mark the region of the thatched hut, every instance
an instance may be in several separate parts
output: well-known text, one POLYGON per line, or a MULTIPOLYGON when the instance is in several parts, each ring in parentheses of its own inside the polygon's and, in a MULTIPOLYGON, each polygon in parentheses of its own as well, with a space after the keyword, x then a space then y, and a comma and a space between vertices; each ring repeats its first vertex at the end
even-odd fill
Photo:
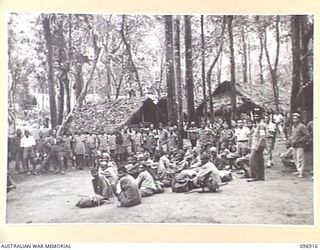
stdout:
MULTIPOLYGON (((249 84, 244 85, 237 84, 235 85, 236 95, 236 114, 237 116, 243 113, 250 113, 255 107, 259 107, 263 110, 270 112, 277 110, 274 103, 273 94, 270 90, 270 86, 264 86, 260 85, 258 86, 248 85, 249 84)), ((230 100, 231 88, 231 81, 224 81, 218 85, 215 89, 212 94, 214 115, 220 117, 230 118, 231 114, 231 104, 230 100)), ((287 100, 288 94, 284 92, 281 88, 279 91, 280 101, 279 106, 281 111, 287 111, 289 108, 289 100, 287 100)), ((199 117, 204 117, 204 101, 197 107, 196 112, 199 117)), ((210 113, 209 104, 209 100, 207 109, 210 113)))
POLYGON ((137 125, 141 123, 151 123, 156 124, 165 120, 163 115, 150 98, 144 98, 134 97, 136 98, 124 99, 120 99, 112 101, 108 100, 97 103, 87 103, 76 109, 66 128, 72 132, 79 130, 83 132, 95 131, 99 131, 103 130, 108 133, 112 133, 126 125, 132 126, 133 125, 137 125))

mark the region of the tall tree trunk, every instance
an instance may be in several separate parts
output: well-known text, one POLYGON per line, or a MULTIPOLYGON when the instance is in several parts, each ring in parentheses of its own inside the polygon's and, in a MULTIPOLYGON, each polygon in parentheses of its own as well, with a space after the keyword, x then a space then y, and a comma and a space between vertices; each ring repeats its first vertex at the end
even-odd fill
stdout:
POLYGON ((231 15, 232 16, 228 16, 228 22, 227 20, 228 28, 229 41, 230 57, 230 66, 231 86, 230 98, 231 102, 231 118, 234 119, 235 119, 236 113, 236 96, 235 85, 236 81, 235 76, 235 63, 234 54, 233 35, 233 29, 232 24, 233 20, 233 16, 231 15))
MULTIPOLYGON (((220 38, 220 43, 219 48, 217 54, 209 67, 209 69, 207 73, 207 82, 208 88, 209 94, 208 92, 209 98, 210 117, 211 122, 213 122, 214 114, 213 106, 212 93, 212 85, 211 80, 212 72, 216 64, 217 63, 223 48, 224 36, 226 24, 226 16, 223 16, 223 20, 221 33, 220 38)), ((218 71, 218 83, 220 83, 221 79, 221 66, 218 71)), ((222 61, 222 56, 221 59, 222 61)))
MULTIPOLYGON (((217 83, 220 84, 221 82, 221 73, 222 69, 223 55, 223 51, 222 51, 218 61, 217 62, 217 83)), ((212 95, 211 93, 210 96, 212 95)))
POLYGON ((177 94, 178 107, 177 111, 178 115, 178 145, 179 149, 183 149, 183 136, 184 132, 183 125, 183 115, 182 92, 181 71, 181 66, 180 45, 180 16, 175 16, 174 27, 175 33, 174 38, 174 47, 175 71, 175 75, 177 94))
POLYGON ((68 61, 68 60, 65 49, 66 47, 65 38, 63 32, 63 20, 58 20, 56 25, 57 29, 55 30, 56 38, 58 41, 56 45, 58 51, 58 55, 59 71, 60 69, 58 80, 59 85, 58 106, 58 125, 62 124, 64 112, 65 98, 65 84, 67 77, 67 73, 68 63, 64 63, 68 61))
POLYGON ((243 24, 241 27, 241 32, 242 50, 242 59, 243 63, 242 67, 243 79, 243 83, 248 83, 248 76, 247 71, 248 73, 247 52, 247 47, 245 35, 245 29, 243 24))
POLYGON ((278 113, 279 111, 279 97, 278 93, 279 93, 277 81, 277 72, 279 57, 280 46, 280 42, 279 25, 280 17, 278 14, 276 21, 276 26, 275 24, 276 32, 276 44, 277 44, 276 48, 276 52, 274 65, 273 67, 270 58, 269 52, 267 44, 267 32, 265 27, 264 32, 264 47, 271 76, 272 81, 273 93, 274 91, 275 106, 278 113))
POLYGON ((191 121, 193 121, 197 122, 194 105, 194 87, 193 76, 192 45, 192 37, 191 20, 191 16, 187 15, 184 16, 185 30, 185 56, 186 74, 185 78, 186 80, 187 100, 188 106, 187 104, 188 116, 188 124, 190 125, 191 121))
MULTIPOLYGON (((59 88, 58 105, 58 125, 60 125, 61 124, 63 120, 64 108, 64 97, 65 99, 64 92, 64 80, 61 76, 59 79, 59 88)), ((63 72, 62 74, 64 74, 63 72)))
MULTIPOLYGON (((64 97, 65 99, 64 92, 65 84, 64 84, 66 76, 66 69, 62 67, 60 75, 58 79, 59 85, 58 106, 58 125, 60 125, 61 124, 63 120, 64 108, 64 97)), ((61 65, 63 58, 63 52, 61 48, 59 50, 59 62, 61 65)))
POLYGON ((48 16, 44 16, 43 21, 43 26, 46 45, 47 51, 48 74, 48 80, 49 98, 50 110, 51 124, 52 128, 56 127, 57 125, 57 112, 56 101, 55 99, 56 97, 54 85, 54 81, 53 62, 53 56, 52 37, 50 25, 50 21, 48 16))
POLYGON ((264 48, 263 43, 263 31, 261 27, 260 20, 259 16, 256 16, 256 23, 258 27, 258 35, 260 47, 259 62, 260 73, 259 74, 260 84, 262 84, 264 83, 263 70, 263 66, 262 62, 263 58, 263 52, 264 48))
POLYGON ((291 95, 290 106, 291 112, 295 112, 298 110, 299 104, 300 103, 298 94, 300 89, 301 70, 300 55, 300 38, 301 40, 300 33, 300 16, 298 15, 293 15, 291 18, 291 22, 292 42, 292 58, 293 62, 292 79, 292 84, 291 95))
POLYGON ((71 70, 72 52, 72 16, 70 13, 68 16, 68 58, 67 69, 68 73, 67 78, 65 82, 66 98, 66 105, 67 113, 70 113, 71 111, 71 106, 70 87, 70 82, 69 77, 71 74, 71 70))
POLYGON ((132 52, 131 50, 131 46, 128 41, 126 37, 125 31, 126 21, 126 16, 124 15, 122 15, 122 20, 121 31, 120 31, 122 39, 124 43, 125 44, 129 59, 131 65, 135 75, 139 90, 141 98, 143 96, 143 92, 139 75, 138 70, 133 60, 132 52))
POLYGON ((279 111, 279 97, 278 78, 277 74, 278 72, 279 57, 280 51, 280 33, 279 29, 280 21, 280 15, 277 15, 276 20, 276 54, 274 63, 273 78, 273 86, 275 95, 276 107, 278 113, 279 111))
POLYGON ((106 87, 107 97, 110 101, 111 97, 111 63, 111 59, 109 55, 109 27, 110 23, 109 22, 111 18, 110 16, 109 21, 107 21, 107 31, 106 40, 104 44, 104 50, 106 57, 106 61, 104 62, 106 66, 105 68, 106 72, 106 87))
POLYGON ((175 90, 174 79, 175 78, 174 73, 173 47, 173 20, 172 15, 166 15, 164 16, 165 20, 165 35, 166 57, 166 71, 167 93, 167 101, 168 117, 168 121, 172 124, 176 124, 174 111, 175 107, 175 103, 174 94, 175 90))
POLYGON ((201 17, 201 56, 202 54, 201 61, 201 71, 202 81, 203 97, 204 109, 203 107, 204 113, 204 121, 207 122, 207 101, 206 88, 205 69, 205 47, 204 28, 204 18, 202 14, 201 17))
MULTIPOLYGON (((164 55, 163 57, 164 52, 162 53, 161 54, 160 69, 159 71, 160 73, 158 86, 157 91, 158 99, 162 98, 161 97, 162 84, 163 78, 163 72, 165 67, 164 66, 164 55)), ((179 99, 179 96, 178 97, 179 99)))
POLYGON ((300 91, 302 94, 304 101, 304 109, 307 115, 306 121, 313 120, 313 82, 312 75, 310 71, 309 43, 311 38, 313 34, 313 25, 308 22, 308 16, 304 15, 300 17, 301 25, 301 70, 302 82, 303 84, 300 91))
POLYGON ((249 83, 252 84, 252 71, 251 56, 251 49, 250 40, 248 36, 247 35, 247 39, 248 51, 247 49, 248 54, 247 52, 248 58, 248 65, 249 67, 248 66, 249 73, 248 71, 249 75, 249 83))

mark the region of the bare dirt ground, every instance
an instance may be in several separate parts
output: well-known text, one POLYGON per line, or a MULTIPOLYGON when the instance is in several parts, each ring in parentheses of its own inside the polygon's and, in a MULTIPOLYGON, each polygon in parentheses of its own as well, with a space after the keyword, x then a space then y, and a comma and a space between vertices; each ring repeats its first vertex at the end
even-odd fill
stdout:
POLYGON ((284 148, 284 142, 277 142, 274 155, 275 165, 270 169, 266 169, 266 181, 247 183, 245 179, 239 179, 234 173, 234 180, 222 188, 219 193, 193 193, 189 194, 177 193, 172 193, 170 189, 166 189, 165 193, 143 198, 142 204, 131 208, 117 208, 117 200, 113 199, 110 204, 106 204, 99 207, 81 209, 74 206, 81 196, 93 196, 94 194, 91 182, 91 176, 89 170, 77 171, 70 171, 65 175, 43 174, 38 176, 12 175, 17 183, 17 188, 7 194, 7 223, 203 223, 226 224, 273 224, 310 225, 314 224, 313 189, 313 182, 309 173, 312 168, 312 160, 310 155, 308 156, 306 173, 304 178, 300 179, 289 173, 281 172, 281 164, 278 155, 284 148))

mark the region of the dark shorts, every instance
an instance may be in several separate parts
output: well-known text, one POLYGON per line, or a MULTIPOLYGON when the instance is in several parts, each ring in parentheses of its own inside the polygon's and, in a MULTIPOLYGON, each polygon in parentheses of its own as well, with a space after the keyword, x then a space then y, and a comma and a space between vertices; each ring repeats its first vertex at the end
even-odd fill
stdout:
POLYGON ((26 147, 25 149, 24 147, 23 153, 23 157, 24 159, 35 158, 35 154, 33 148, 31 147, 26 147))
POLYGON ((67 152, 63 151, 55 151, 51 152, 52 157, 54 157, 57 159, 55 160, 63 161, 64 157, 68 156, 67 155, 67 152))
POLYGON ((274 149, 275 142, 275 138, 271 137, 267 137, 266 139, 267 147, 268 152, 269 151, 274 149))

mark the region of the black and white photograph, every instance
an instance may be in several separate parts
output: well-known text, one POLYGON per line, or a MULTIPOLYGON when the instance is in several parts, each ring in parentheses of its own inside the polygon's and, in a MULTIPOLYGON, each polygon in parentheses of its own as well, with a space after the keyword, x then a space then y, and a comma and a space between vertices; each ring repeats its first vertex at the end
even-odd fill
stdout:
POLYGON ((7 143, 6 200, 6 224, 128 223, 260 225, 314 226, 313 133, 314 15, 231 15, 193 14, 61 13, 8 12, 6 17, 7 67, 7 143))

